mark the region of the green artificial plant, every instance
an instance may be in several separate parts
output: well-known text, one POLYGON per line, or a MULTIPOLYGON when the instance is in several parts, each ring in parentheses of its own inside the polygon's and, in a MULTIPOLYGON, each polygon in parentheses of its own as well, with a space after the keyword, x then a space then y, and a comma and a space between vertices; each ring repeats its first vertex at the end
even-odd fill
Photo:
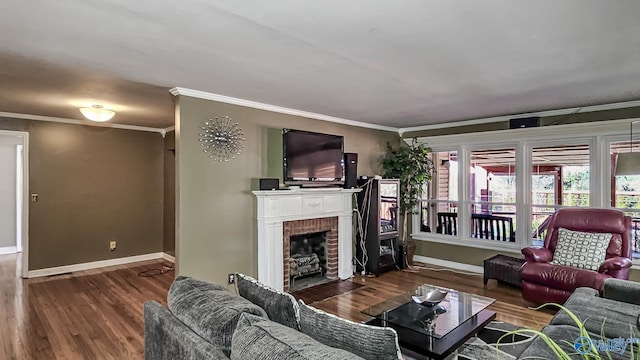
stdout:
POLYGON ((383 175, 387 178, 400 179, 400 211, 403 216, 402 241, 405 242, 408 240, 408 215, 415 213, 426 183, 431 180, 433 168, 433 162, 430 157, 431 149, 424 144, 418 142, 415 137, 410 144, 405 144, 395 147, 387 142, 387 153, 382 161, 383 175))

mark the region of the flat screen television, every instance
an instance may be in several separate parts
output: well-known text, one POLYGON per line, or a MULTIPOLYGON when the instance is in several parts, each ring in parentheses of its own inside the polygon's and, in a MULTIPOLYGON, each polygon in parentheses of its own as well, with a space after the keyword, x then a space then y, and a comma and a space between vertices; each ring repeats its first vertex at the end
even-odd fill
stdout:
POLYGON ((344 140, 343 136, 332 135, 292 129, 283 129, 283 180, 286 185, 314 186, 344 185, 344 140))

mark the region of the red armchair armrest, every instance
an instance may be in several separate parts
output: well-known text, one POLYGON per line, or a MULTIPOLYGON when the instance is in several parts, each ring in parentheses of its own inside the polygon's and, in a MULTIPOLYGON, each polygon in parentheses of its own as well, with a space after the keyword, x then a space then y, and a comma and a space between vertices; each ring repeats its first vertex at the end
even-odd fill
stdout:
POLYGON ((633 263, 631 259, 624 257, 611 257, 613 258, 606 259, 601 265, 598 270, 599 273, 605 274, 609 272, 623 269, 631 267, 633 263))
POLYGON ((525 256, 525 261, 530 262, 547 263, 551 261, 553 257, 553 253, 549 249, 545 248, 537 248, 530 247, 521 249, 521 253, 525 256))

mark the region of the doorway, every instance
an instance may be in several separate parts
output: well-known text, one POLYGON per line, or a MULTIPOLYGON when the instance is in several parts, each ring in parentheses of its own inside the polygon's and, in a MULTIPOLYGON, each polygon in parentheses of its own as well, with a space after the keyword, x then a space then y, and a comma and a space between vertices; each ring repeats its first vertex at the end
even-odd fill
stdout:
POLYGON ((20 269, 22 278, 28 277, 28 157, 28 132, 0 130, 0 255, 22 253, 18 255, 21 265, 20 269))

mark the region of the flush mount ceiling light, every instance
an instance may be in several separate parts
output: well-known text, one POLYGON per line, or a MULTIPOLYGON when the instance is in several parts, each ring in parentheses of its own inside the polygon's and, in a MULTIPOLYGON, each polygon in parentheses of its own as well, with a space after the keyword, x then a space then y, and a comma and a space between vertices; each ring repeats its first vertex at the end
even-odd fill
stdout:
POLYGON ((110 120, 115 114, 115 112, 111 110, 106 109, 101 105, 92 105, 92 107, 87 107, 79 108, 79 110, 82 114, 84 116, 89 120, 98 122, 102 122, 110 120))

